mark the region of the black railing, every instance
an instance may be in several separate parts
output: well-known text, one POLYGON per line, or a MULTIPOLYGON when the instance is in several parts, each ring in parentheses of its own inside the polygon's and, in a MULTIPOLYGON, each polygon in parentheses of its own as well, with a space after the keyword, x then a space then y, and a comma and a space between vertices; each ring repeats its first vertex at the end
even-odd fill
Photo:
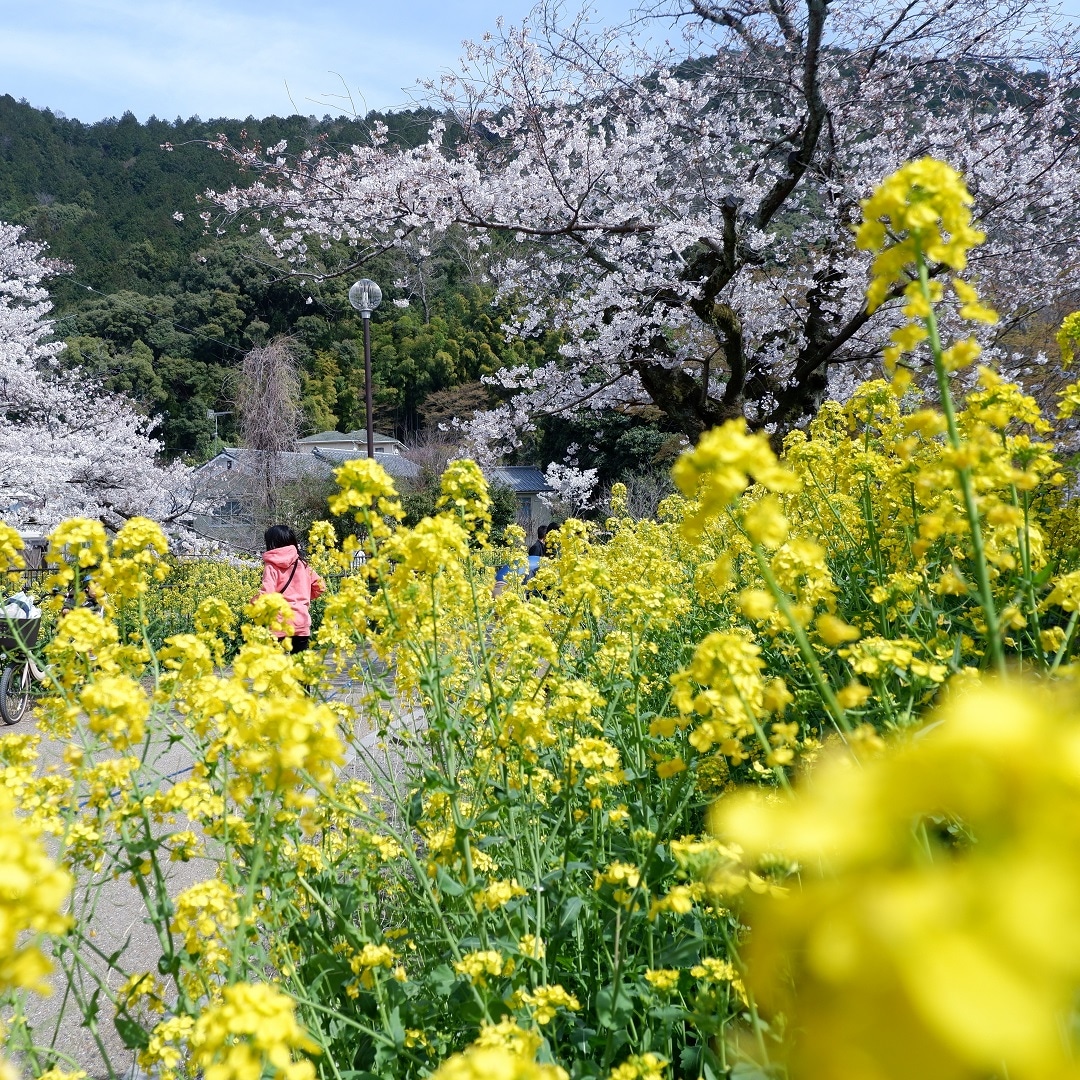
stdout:
POLYGON ((21 578, 21 585, 22 591, 36 595, 40 593, 45 579, 54 572, 51 568, 43 567, 41 568, 24 568, 18 572, 21 578))

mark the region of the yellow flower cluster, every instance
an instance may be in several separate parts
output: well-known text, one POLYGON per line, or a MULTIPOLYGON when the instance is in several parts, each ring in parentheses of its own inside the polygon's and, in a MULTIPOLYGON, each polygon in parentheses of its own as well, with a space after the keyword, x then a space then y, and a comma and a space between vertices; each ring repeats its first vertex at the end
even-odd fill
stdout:
POLYGON ((454 1055, 442 1063, 432 1075, 432 1080, 569 1080, 568 1073, 558 1065, 537 1063, 536 1058, 543 1044, 541 1036, 535 1032, 523 1029, 511 1020, 505 1019, 496 1024, 485 1023, 474 1043, 461 1053, 454 1055))
POLYGON ((85 591, 112 612, 121 604, 143 600, 150 590, 151 582, 161 583, 171 571, 164 558, 168 551, 167 541, 159 525, 149 519, 137 517, 126 522, 109 542, 101 522, 85 519, 73 519, 63 523, 51 534, 45 561, 55 569, 46 582, 46 587, 64 593, 70 590, 85 591))
POLYGON ((484 909, 488 911, 496 911, 514 899, 525 895, 526 891, 520 885, 516 879, 495 881, 488 884, 482 891, 475 893, 473 899, 478 909, 484 909))
POLYGON ((877 252, 867 293, 867 308, 872 312, 880 306, 895 283, 904 281, 904 270, 915 263, 919 254, 960 272, 966 268, 968 251, 985 240, 985 234, 972 227, 970 208, 973 201, 961 176, 947 164, 928 156, 905 165, 885 179, 870 197, 862 202, 863 220, 856 232, 856 245, 859 249, 877 252), (900 238, 888 244, 890 235, 900 238))
MULTIPOLYGON (((577 740, 569 749, 568 760, 585 774, 584 782, 587 788, 592 789, 605 785, 616 785, 622 782, 621 759, 618 748, 605 739, 592 736, 587 736, 577 740)), ((577 777, 576 769, 572 776, 577 777)))
POLYGON ((369 942, 364 944, 361 950, 350 958, 350 966, 354 974, 360 976, 361 986, 371 990, 375 984, 375 971, 381 968, 392 969, 399 955, 390 947, 386 945, 377 945, 369 942))
MULTIPOLYGON (((946 163, 927 157, 907 164, 885 179, 871 197, 862 202, 863 220, 856 232, 856 247, 877 253, 871 266, 871 279, 867 292, 867 310, 872 313, 893 294, 906 296, 903 312, 909 321, 892 333, 892 344, 884 352, 885 367, 891 374, 902 355, 914 351, 924 340, 934 342, 937 332, 932 309, 943 297, 942 282, 928 278, 926 261, 962 271, 966 268, 968 250, 982 243, 986 235, 972 227, 970 207, 973 201, 961 176, 946 163)), ((961 318, 990 325, 998 321, 997 313, 982 304, 973 286, 956 276, 952 280, 961 318)), ((955 343, 940 356, 944 371, 954 370, 975 361, 982 351, 973 337, 955 343)), ((909 376, 905 374, 897 388, 906 388, 909 376)))
POLYGON ((21 553, 24 547, 24 543, 21 535, 17 530, 5 524, 0 521, 0 572, 22 569, 25 565, 25 561, 21 553))
POLYGON ((364 457, 348 461, 335 471, 335 477, 340 491, 329 499, 330 513, 337 515, 352 514, 357 522, 366 530, 369 545, 366 550, 373 550, 369 544, 391 535, 391 523, 401 520, 404 516, 393 484, 388 475, 375 460, 364 457))
POLYGON ((175 902, 175 911, 171 925, 172 932, 182 938, 183 946, 189 955, 201 957, 207 970, 213 970, 228 959, 231 935, 241 923, 236 908, 236 895, 233 889, 223 881, 211 879, 193 885, 179 894, 175 902))
POLYGON ((78 698, 86 714, 88 726, 93 733, 104 736, 115 749, 124 751, 142 742, 145 735, 145 727, 150 711, 150 703, 140 685, 128 675, 103 675, 84 687, 78 698))
POLYGON ((1060 349, 1063 365, 1068 366, 1073 362, 1075 346, 1080 340, 1080 310, 1066 316, 1057 332, 1056 339, 1060 349))
POLYGON ((650 1052, 640 1055, 634 1055, 613 1069, 609 1075, 609 1080, 664 1080, 667 1067, 670 1062, 650 1052))
POLYGON ((569 993, 560 985, 543 985, 531 990, 522 990, 517 992, 512 1000, 515 1007, 522 1005, 527 1006, 534 1020, 541 1026, 549 1024, 555 1017, 558 1009, 563 1008, 573 1012, 580 1011, 581 1006, 576 996, 569 993))
POLYGON ((448 1059, 431 1075, 433 1080, 568 1080, 568 1073, 558 1065, 538 1063, 502 1047, 488 1047, 474 1046, 448 1059))
POLYGON ((713 822, 718 833, 742 843, 749 854, 781 853, 802 863, 803 888, 781 900, 754 903, 748 972, 758 1000, 785 1013, 800 1034, 792 1050, 797 1073, 827 1080, 867 1072, 886 1078, 919 1075, 933 1061, 934 1076, 990 1075, 1003 1068, 1013 1077, 1071 1076, 1072 1068, 1062 1034, 1080 976, 1079 953, 1073 946, 1080 900, 1078 735, 1075 690, 1016 684, 956 693, 925 736, 894 747, 890 753, 855 766, 845 754, 816 769, 809 787, 793 801, 771 805, 750 796, 717 804, 713 822), (963 823, 955 834, 937 822, 963 823))
POLYGON ((0 786, 0 993, 19 987, 47 993, 49 989, 44 977, 51 971, 51 964, 39 947, 40 935, 63 933, 70 924, 63 911, 72 883, 71 877, 47 856, 39 838, 12 814, 12 800, 4 788, 0 786))
POLYGON ((153 1069, 164 1080, 175 1080, 186 1073, 184 1067, 191 1058, 186 1047, 195 1022, 193 1018, 185 1015, 180 1015, 168 1018, 157 1024, 149 1034, 146 1047, 139 1052, 137 1060, 142 1069, 153 1069))
POLYGON ((650 969, 645 972, 645 978, 648 983, 662 993, 667 994, 677 989, 679 983, 680 971, 673 969, 650 969))
POLYGON ((221 1002, 202 1013, 192 1027, 189 1038, 193 1061, 207 1080, 250 1080, 267 1074, 287 1080, 315 1080, 315 1066, 308 1058, 295 1059, 299 1054, 319 1054, 319 1048, 296 1020, 293 1000, 272 985, 240 983, 223 989, 221 1002))
POLYGON ((489 500, 487 482, 479 466, 471 460, 462 459, 450 463, 442 475, 440 482, 440 495, 436 503, 437 510, 454 518, 476 542, 482 544, 486 542, 490 525, 489 500))
POLYGON ((505 958, 497 949, 471 951, 465 954, 454 965, 454 970, 459 974, 465 976, 476 985, 484 986, 488 977, 506 976, 512 974, 515 968, 514 958, 505 958))
POLYGON ((106 532, 101 522, 87 519, 71 519, 62 523, 52 532, 45 561, 55 569, 45 583, 46 588, 65 592, 77 582, 81 590, 87 586, 89 572, 101 566, 108 556, 108 544, 106 532))
POLYGON ((704 435, 693 449, 681 455, 672 470, 673 479, 684 496, 696 502, 682 517, 683 536, 692 541, 699 538, 709 520, 720 514, 749 487, 752 478, 765 489, 775 492, 789 492, 797 489, 798 483, 795 477, 781 466, 763 434, 747 432, 745 420, 731 420, 704 435))

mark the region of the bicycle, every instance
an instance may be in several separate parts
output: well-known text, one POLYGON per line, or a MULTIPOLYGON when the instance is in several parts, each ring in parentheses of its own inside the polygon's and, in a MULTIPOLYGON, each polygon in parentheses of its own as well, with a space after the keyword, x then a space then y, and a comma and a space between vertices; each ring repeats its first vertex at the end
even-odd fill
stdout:
POLYGON ((15 725, 23 719, 35 693, 34 684, 46 682, 46 672, 37 666, 32 649, 36 644, 41 621, 40 617, 35 619, 7 619, 9 633, 0 634, 0 653, 5 654, 5 664, 0 679, 0 717, 6 725, 15 725))

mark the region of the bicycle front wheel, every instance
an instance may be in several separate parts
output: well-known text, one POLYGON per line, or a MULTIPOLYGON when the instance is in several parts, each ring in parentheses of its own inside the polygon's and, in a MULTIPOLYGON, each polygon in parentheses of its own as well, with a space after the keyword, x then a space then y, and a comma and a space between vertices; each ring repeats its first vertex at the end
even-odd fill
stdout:
POLYGON ((29 708, 32 694, 32 676, 28 664, 8 664, 0 677, 0 714, 5 724, 12 725, 21 721, 29 708))

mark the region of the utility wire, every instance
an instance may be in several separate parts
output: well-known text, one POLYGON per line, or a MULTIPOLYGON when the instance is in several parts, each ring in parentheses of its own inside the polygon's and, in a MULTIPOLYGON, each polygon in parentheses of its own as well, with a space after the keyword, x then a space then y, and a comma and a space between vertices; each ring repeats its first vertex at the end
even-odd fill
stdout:
MULTIPOLYGON (((156 324, 162 324, 167 321, 175 328, 201 340, 214 343, 241 356, 246 355, 246 350, 212 337, 192 328, 184 326, 172 319, 167 320, 152 312, 131 303, 125 299, 121 300, 116 294, 110 294, 103 292, 88 284, 79 281, 71 275, 65 274, 56 274, 54 278, 62 278, 70 281, 77 286, 106 299, 117 300, 127 305, 128 310, 139 313, 148 317, 156 324)), ((78 313, 73 312, 58 318, 56 322, 78 317, 78 313)))

